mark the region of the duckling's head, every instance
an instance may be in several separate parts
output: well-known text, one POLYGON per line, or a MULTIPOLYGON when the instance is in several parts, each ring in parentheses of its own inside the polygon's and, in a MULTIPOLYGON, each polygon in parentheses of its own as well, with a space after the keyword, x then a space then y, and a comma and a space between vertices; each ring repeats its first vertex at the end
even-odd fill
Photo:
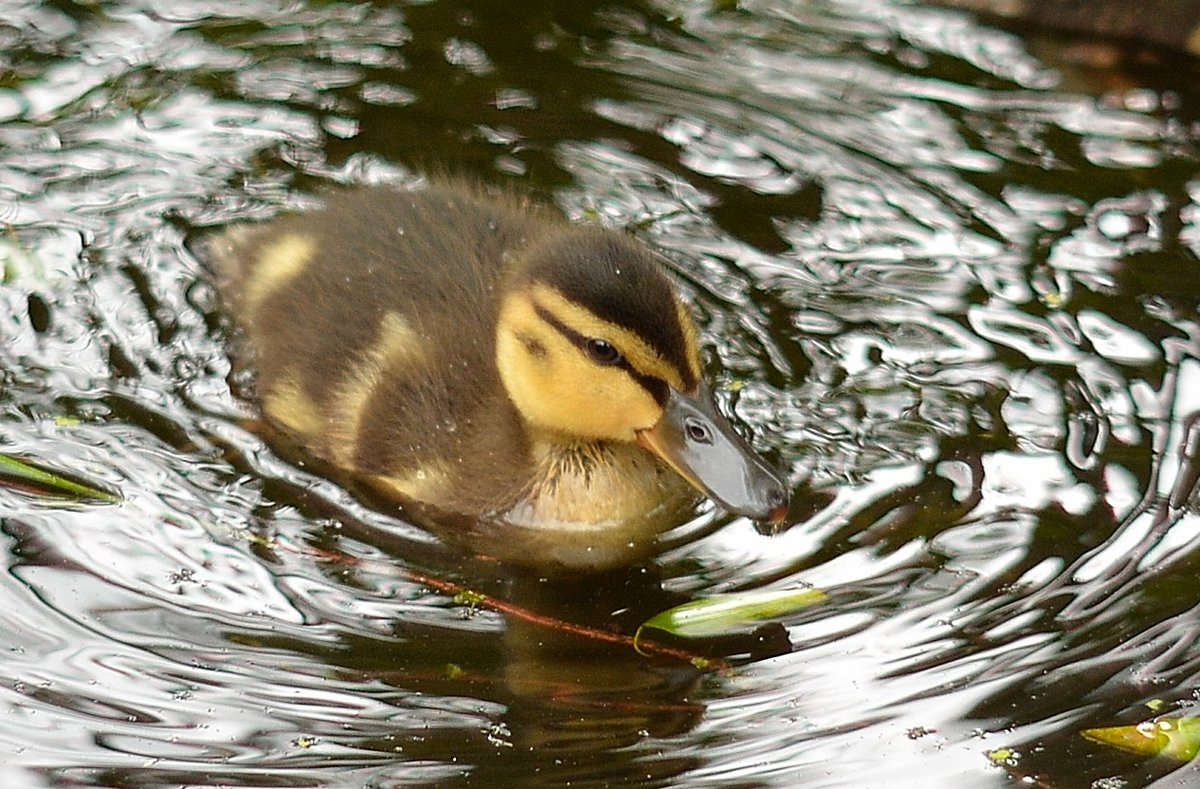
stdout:
POLYGON ((688 311, 650 251, 632 240, 600 229, 569 228, 536 243, 522 255, 502 300, 497 330, 497 366, 508 395, 530 428, 567 441, 635 442, 662 459, 693 486, 733 512, 759 520, 780 521, 786 516, 788 493, 781 479, 748 445, 717 410, 703 378, 696 328, 688 311))

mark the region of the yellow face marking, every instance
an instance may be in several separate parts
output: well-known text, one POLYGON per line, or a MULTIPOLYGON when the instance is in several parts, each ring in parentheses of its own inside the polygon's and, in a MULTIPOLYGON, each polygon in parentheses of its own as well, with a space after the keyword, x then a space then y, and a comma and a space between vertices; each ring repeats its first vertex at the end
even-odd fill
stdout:
POLYGON ((675 389, 683 389, 682 376, 677 368, 665 360, 647 343, 639 336, 624 327, 600 318, 585 308, 569 300, 552 287, 539 283, 530 288, 533 302, 554 314, 561 322, 584 336, 604 339, 614 344, 637 371, 666 381, 675 389))
POLYGON ((648 391, 621 368, 597 364, 560 331, 546 322, 537 312, 537 304, 552 311, 565 324, 585 335, 604 337, 618 346, 634 368, 678 384, 680 375, 634 334, 595 316, 541 284, 530 289, 509 294, 502 306, 497 334, 497 366, 508 395, 527 422, 538 428, 577 438, 635 441, 637 431, 654 426, 662 415, 662 408, 648 391))
POLYGON ((692 379, 698 382, 702 379, 701 359, 699 349, 699 333, 691 314, 683 302, 676 298, 675 304, 677 320, 683 331, 686 348, 685 357, 688 363, 692 379))
POLYGON ((283 236, 268 243, 260 251, 244 282, 240 296, 245 315, 252 319, 264 301, 271 295, 300 275, 313 258, 316 247, 315 241, 310 237, 295 234, 283 236))
POLYGON ((321 435, 324 422, 320 409, 307 393, 298 379, 293 376, 283 376, 273 384, 263 398, 263 410, 269 418, 289 430, 306 437, 315 437, 321 435))
POLYGON ((355 453, 370 401, 380 381, 385 375, 412 374, 407 368, 419 366, 427 360, 428 355, 424 341, 403 316, 396 312, 388 312, 382 318, 378 339, 364 354, 337 390, 333 398, 334 421, 330 427, 330 444, 334 448, 336 462, 350 468, 354 467, 355 453))
POLYGON ((1194 55, 1200 55, 1200 25, 1191 31, 1186 43, 1186 49, 1194 55))

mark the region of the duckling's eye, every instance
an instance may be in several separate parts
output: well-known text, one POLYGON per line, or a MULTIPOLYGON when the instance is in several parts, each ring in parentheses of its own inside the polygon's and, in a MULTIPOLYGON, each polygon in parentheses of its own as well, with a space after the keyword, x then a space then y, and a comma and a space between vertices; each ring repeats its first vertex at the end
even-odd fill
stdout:
POLYGON ((590 359, 598 364, 611 365, 619 363, 622 359, 621 355, 617 348, 612 344, 605 340, 597 338, 590 338, 586 340, 585 347, 590 359))
POLYGON ((684 429, 687 437, 692 443, 707 444, 712 444, 712 436, 709 428, 701 422, 691 419, 685 421, 684 429))

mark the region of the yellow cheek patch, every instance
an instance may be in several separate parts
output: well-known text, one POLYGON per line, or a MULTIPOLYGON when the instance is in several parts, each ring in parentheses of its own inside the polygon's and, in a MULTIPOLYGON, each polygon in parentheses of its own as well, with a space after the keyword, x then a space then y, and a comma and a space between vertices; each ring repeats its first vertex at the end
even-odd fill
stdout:
POLYGON ((539 283, 531 288, 531 302, 549 310, 560 322, 586 337, 604 338, 618 347, 634 369, 640 373, 666 381, 671 387, 680 390, 685 389, 681 371, 665 360, 647 343, 638 335, 619 325, 602 319, 583 307, 569 300, 552 287, 539 283))
POLYGON ((260 251, 243 284, 240 297, 245 315, 252 319, 264 301, 271 295, 300 275, 313 259, 317 243, 310 237, 294 234, 284 236, 268 243, 260 251))
POLYGON ((263 410, 270 419, 287 429, 304 437, 315 437, 321 435, 324 422, 320 409, 307 393, 298 379, 293 376, 283 376, 272 385, 263 399, 263 410))
POLYGON ((398 369, 415 367, 427 363, 428 353, 426 343, 402 315, 395 311, 384 314, 376 342, 365 352, 342 384, 338 387, 333 399, 334 418, 330 427, 330 445, 335 448, 335 462, 353 469, 358 440, 364 427, 363 423, 372 397, 384 375, 411 375, 411 371, 398 369))
POLYGON ((661 417, 662 409, 651 394, 623 369, 596 365, 573 342, 539 316, 532 300, 526 292, 509 296, 501 310, 497 338, 497 366, 507 392, 524 418, 537 427, 579 438, 633 441, 637 430, 649 428, 661 417))

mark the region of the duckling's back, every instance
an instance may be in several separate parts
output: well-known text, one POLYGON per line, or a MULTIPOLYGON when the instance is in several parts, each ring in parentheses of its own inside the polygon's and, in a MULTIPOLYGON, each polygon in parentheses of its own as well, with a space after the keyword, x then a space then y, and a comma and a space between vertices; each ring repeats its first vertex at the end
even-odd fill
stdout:
MULTIPOLYGON (((519 419, 503 392, 494 364, 497 294, 506 275, 506 261, 546 227, 560 227, 563 220, 508 197, 485 196, 473 188, 450 182, 411 192, 378 186, 329 196, 323 210, 284 218, 262 227, 235 228, 212 243, 212 252, 220 270, 218 286, 252 348, 257 390, 265 415, 312 452, 355 474, 373 476, 405 499, 438 500, 435 487, 474 473, 470 465, 512 478, 476 488, 482 492, 520 487, 522 472, 483 456, 514 452, 523 440, 519 419)), ((456 502, 465 509, 489 509, 502 501, 456 502)))

